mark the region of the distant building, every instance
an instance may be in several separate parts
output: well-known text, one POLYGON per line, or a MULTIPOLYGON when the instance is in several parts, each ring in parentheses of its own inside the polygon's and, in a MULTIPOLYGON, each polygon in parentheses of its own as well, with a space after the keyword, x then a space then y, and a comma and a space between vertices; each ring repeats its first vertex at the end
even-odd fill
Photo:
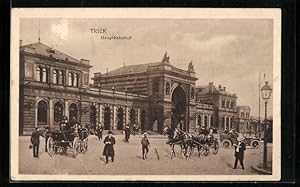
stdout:
POLYGON ((256 131, 256 126, 252 126, 250 123, 251 120, 250 115, 250 107, 248 106, 237 106, 237 115, 236 117, 237 131, 243 134, 254 134, 256 131))
POLYGON ((228 130, 234 128, 234 122, 237 110, 236 109, 236 102, 237 98, 236 94, 232 94, 227 91, 226 92, 226 87, 222 87, 220 84, 217 88, 212 82, 205 86, 200 86, 196 87, 196 96, 197 100, 201 103, 210 105, 213 107, 212 120, 212 126, 217 128, 221 130, 228 129, 228 130))

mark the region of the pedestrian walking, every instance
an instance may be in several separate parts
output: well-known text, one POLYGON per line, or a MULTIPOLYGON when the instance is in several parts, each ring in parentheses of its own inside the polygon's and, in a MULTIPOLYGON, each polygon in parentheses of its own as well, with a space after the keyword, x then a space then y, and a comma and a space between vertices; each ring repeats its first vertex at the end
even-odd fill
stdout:
POLYGON ((144 132, 143 137, 141 141, 142 147, 142 158, 143 160, 147 159, 147 155, 149 151, 150 143, 147 137, 147 132, 144 132))
POLYGON ((33 157, 38 157, 39 155, 39 151, 40 137, 39 128, 35 128, 35 131, 32 133, 31 138, 31 142, 33 146, 33 157))
POLYGON ((124 132, 125 130, 125 142, 128 143, 129 143, 130 135, 130 129, 128 125, 126 126, 124 132))
POLYGON ((244 142, 243 143, 243 138, 238 137, 237 139, 238 143, 237 144, 233 144, 235 148, 235 161, 233 169, 236 169, 237 167, 237 165, 238 161, 239 161, 242 168, 243 170, 244 168, 244 163, 243 165, 244 155, 244 151, 246 150, 246 146, 244 142))
POLYGON ((133 128, 133 136, 135 136, 136 130, 136 125, 134 123, 133 128))
POLYGON ((105 144, 103 152, 103 156, 104 155, 106 160, 105 161, 107 165, 108 162, 109 157, 111 157, 111 161, 114 162, 114 149, 115 139, 112 135, 112 131, 108 131, 108 135, 104 140, 104 144, 105 144))
POLYGON ((103 128, 101 123, 99 123, 97 130, 97 136, 99 141, 102 141, 103 128))

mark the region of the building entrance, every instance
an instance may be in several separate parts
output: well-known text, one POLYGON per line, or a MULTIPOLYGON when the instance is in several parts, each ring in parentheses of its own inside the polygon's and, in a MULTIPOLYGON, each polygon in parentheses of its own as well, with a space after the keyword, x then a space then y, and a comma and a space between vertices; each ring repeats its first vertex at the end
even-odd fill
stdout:
POLYGON ((176 127, 180 128, 182 130, 186 131, 186 110, 187 106, 186 101, 186 95, 183 89, 179 86, 174 89, 172 96, 172 113, 173 113, 171 121, 171 128, 173 129, 176 127))

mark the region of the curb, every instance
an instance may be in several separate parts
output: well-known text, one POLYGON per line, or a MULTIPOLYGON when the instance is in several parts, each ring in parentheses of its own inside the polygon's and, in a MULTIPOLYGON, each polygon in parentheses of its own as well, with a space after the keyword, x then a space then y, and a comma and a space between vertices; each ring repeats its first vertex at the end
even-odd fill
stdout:
POLYGON ((258 172, 263 174, 272 175, 272 172, 265 170, 256 166, 252 166, 252 170, 253 169, 258 172))

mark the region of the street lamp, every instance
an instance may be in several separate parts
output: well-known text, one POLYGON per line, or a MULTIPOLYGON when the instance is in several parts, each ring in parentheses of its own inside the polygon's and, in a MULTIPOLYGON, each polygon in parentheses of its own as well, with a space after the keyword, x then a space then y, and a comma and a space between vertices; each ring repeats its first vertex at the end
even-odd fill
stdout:
POLYGON ((261 88, 262 96, 263 99, 265 103, 265 117, 264 134, 264 144, 263 161, 263 167, 266 168, 267 166, 267 143, 266 139, 267 123, 267 106, 268 100, 269 100, 271 95, 272 89, 268 84, 268 82, 265 82, 265 85, 261 88))

